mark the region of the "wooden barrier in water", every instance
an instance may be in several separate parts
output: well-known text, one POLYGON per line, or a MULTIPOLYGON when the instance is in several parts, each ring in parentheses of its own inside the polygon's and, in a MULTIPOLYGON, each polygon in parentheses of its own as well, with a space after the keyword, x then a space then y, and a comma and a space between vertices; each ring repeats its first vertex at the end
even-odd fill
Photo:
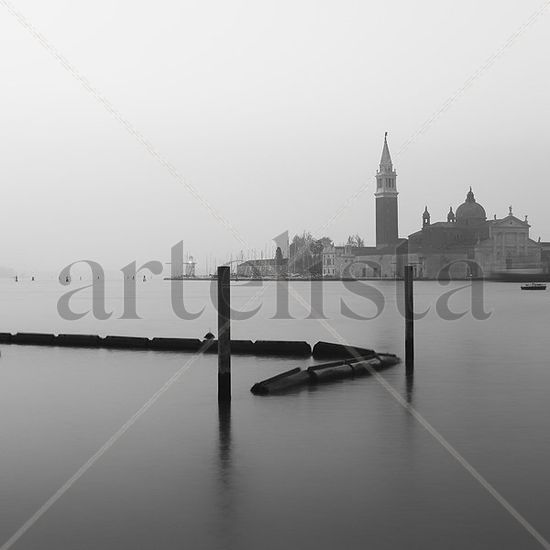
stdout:
POLYGON ((366 376, 397 364, 401 361, 397 356, 390 354, 378 354, 354 360, 344 360, 311 366, 305 370, 295 368, 252 385, 251 392, 256 395, 265 395, 281 393, 290 390, 312 385, 327 383, 340 380, 366 376))
MULTIPOLYGON (((2 331, 0 335, 0 343, 10 344, 75 347, 98 347, 116 349, 149 349, 163 351, 182 351, 212 353, 218 353, 218 340, 210 339, 156 337, 152 338, 114 335, 103 337, 87 334, 68 334, 30 333, 26 332, 13 334, 2 331)), ((260 340, 254 342, 250 340, 231 340, 231 351, 236 354, 266 356, 296 356, 302 357, 311 356, 312 351, 311 347, 307 342, 299 341, 260 340)))
POLYGON ((374 357, 356 362, 351 364, 354 371, 354 377, 371 375, 372 373, 381 371, 398 364, 401 362, 400 358, 393 354, 384 354, 380 353, 374 357))
POLYGON ((155 337, 151 341, 151 349, 163 351, 198 351, 204 343, 200 339, 186 338, 177 338, 155 337))
POLYGON ((17 333, 11 337, 11 343, 17 344, 30 345, 42 345, 40 346, 55 345, 55 335, 51 334, 43 333, 28 333, 25 332, 21 333, 17 333))
POLYGON ((310 376, 308 372, 296 367, 253 385, 251 389, 251 392, 256 395, 266 395, 270 393, 274 393, 283 391, 287 389, 294 388, 304 385, 308 385, 310 382, 310 376))
MULTIPOLYGON (((251 340, 231 340, 231 354, 240 354, 247 355, 254 354, 253 348, 254 344, 251 340)), ((218 340, 214 339, 208 339, 202 341, 202 348, 204 353, 218 353, 218 340)))
POLYGON ((264 355, 287 356, 307 357, 312 355, 312 351, 311 347, 307 342, 299 341, 287 341, 265 340, 259 340, 254 342, 253 351, 253 355, 264 355))
POLYGON ((310 367, 306 370, 310 375, 312 382, 320 383, 347 378, 352 378, 354 374, 354 370, 350 364, 346 362, 340 364, 327 366, 318 366, 310 367))
POLYGON ((150 348, 151 344, 151 339, 144 337, 118 336, 106 336, 103 340, 102 345, 107 348, 122 349, 145 349, 150 348))
POLYGON ((332 358, 351 358, 353 359, 359 357, 372 356, 376 354, 374 350, 353 346, 320 341, 315 344, 313 348, 313 356, 315 359, 332 358))
POLYGON ((102 343, 102 339, 97 335, 75 334, 60 334, 55 337, 54 345, 58 346, 73 347, 99 347, 102 343))
MULTIPOLYGON (((104 348, 126 350, 145 350, 218 353, 218 340, 210 339, 155 337, 153 338, 111 335, 105 337, 89 334, 68 334, 30 333, 26 332, 13 334, 5 332, 0 332, 0 343, 7 344, 53 346, 84 348, 104 348)), ((231 353, 243 355, 283 357, 309 357, 342 359, 339 364, 346 360, 354 361, 380 355, 370 349, 318 341, 312 349, 309 343, 302 341, 260 340, 254 342, 250 340, 231 340, 231 353)))

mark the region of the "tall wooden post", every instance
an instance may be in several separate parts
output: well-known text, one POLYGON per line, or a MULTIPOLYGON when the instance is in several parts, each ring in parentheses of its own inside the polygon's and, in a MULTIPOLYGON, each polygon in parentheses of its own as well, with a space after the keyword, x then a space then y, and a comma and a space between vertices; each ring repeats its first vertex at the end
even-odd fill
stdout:
POLYGON ((412 375, 414 371, 414 313, 413 290, 413 266, 407 265, 405 268, 404 280, 405 292, 405 355, 406 375, 412 375))
POLYGON ((230 324, 230 270, 229 266, 220 266, 217 268, 218 310, 218 402, 229 402, 231 399, 231 347, 230 324))

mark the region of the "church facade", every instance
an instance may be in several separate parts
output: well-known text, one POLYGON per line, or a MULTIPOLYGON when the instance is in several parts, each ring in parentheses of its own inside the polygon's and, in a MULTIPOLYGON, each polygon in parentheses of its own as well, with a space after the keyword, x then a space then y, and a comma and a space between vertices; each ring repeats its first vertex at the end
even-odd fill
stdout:
POLYGON ((510 207, 508 215, 502 218, 487 220, 485 209, 476 200, 471 187, 464 201, 454 213, 451 206, 446 221, 432 223, 427 207, 422 216, 422 229, 410 235, 408 241, 409 264, 413 265, 416 278, 494 278, 518 275, 536 275, 544 272, 541 260, 541 245, 530 238, 529 233, 530 227, 526 216, 524 220, 517 218, 510 207))

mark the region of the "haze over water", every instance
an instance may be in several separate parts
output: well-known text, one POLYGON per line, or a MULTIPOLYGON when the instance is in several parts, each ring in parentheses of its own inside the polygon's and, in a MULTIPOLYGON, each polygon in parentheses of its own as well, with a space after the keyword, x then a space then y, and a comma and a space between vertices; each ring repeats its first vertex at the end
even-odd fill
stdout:
MULTIPOLYGON (((13 546, 22 549, 248 548, 383 549, 405 548, 534 549, 542 547, 384 387, 373 378, 349 380, 287 395, 259 397, 248 392, 253 383, 294 366, 305 366, 309 360, 233 356, 233 400, 230 413, 219 415, 216 399, 216 356, 199 356, 189 369, 89 471, 13 546)), ((492 313, 488 320, 475 320, 470 313, 455 321, 443 321, 434 311, 438 296, 468 283, 419 282, 414 284, 417 312, 432 308, 425 318, 416 322, 416 364, 414 382, 406 384, 403 365, 384 371, 383 376, 512 506, 548 539, 550 416, 547 320, 549 292, 524 293, 513 283, 484 283, 485 311, 492 313)), ((192 356, 180 353, 70 349, 0 345, 0 480, 0 540, 2 544, 69 478, 192 356)), ((56 301, 68 288, 53 282, 0 282, 0 331, 30 331, 196 337, 217 329, 209 282, 185 282, 186 307, 193 312, 206 305, 205 313, 195 321, 179 321, 170 308, 169 283, 158 279, 138 285, 138 320, 122 320, 122 281, 107 281, 107 310, 115 309, 114 319, 99 321, 88 316, 73 323, 58 317, 56 301)), ((346 290, 340 281, 323 284, 324 310, 327 320, 349 343, 403 355, 404 321, 397 309, 395 282, 368 282, 383 294, 386 306, 378 318, 368 321, 351 320, 340 313, 340 297, 357 314, 372 316, 377 310, 371 302, 346 290)), ((232 338, 251 339, 335 340, 317 320, 306 318, 310 312, 290 297, 292 320, 271 319, 276 311, 276 282, 252 287, 237 282, 231 286, 234 309, 262 308, 249 320, 232 322, 232 338)), ((468 289, 459 292, 448 302, 452 311, 470 311, 468 289)), ((310 303, 308 282, 294 282, 290 285, 310 303)), ((92 305, 84 293, 74 301, 74 310, 86 311, 92 305)))

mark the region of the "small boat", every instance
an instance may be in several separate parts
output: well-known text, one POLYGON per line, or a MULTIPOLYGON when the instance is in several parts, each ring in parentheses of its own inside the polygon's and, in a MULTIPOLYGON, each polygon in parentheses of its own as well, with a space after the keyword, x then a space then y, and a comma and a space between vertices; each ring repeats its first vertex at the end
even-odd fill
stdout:
POLYGON ((546 290, 547 285, 545 283, 535 282, 530 282, 532 283, 527 283, 521 286, 522 291, 523 290, 546 290))

